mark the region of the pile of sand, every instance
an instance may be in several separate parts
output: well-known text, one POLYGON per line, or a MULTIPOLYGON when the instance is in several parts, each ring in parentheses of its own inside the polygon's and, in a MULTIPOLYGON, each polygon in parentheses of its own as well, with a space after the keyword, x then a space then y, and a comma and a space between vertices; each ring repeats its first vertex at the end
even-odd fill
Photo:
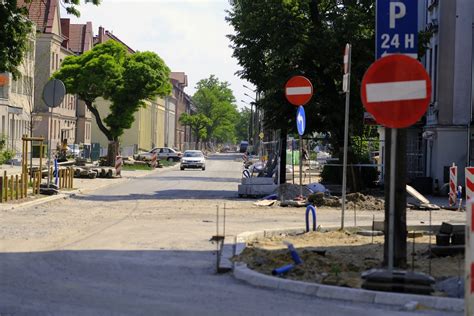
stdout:
MULTIPOLYGON (((270 275, 273 269, 292 263, 292 259, 283 241, 293 243, 304 263, 298 266, 282 277, 290 279, 326 284, 360 288, 362 283, 361 273, 369 269, 382 267, 384 236, 374 237, 372 242, 372 237, 361 236, 345 231, 333 231, 331 232, 312 232, 295 236, 286 236, 265 238, 252 243, 234 260, 246 262, 250 268, 264 274, 270 275), (324 255, 320 252, 326 251, 324 255)), ((464 276, 464 255, 457 255, 452 257, 439 257, 432 258, 431 267, 431 275, 439 281, 449 277, 464 276)), ((415 260, 414 271, 428 273, 429 269, 428 244, 429 236, 416 238, 415 247, 415 260)), ((411 269, 412 255, 412 239, 408 239, 407 256, 408 269, 411 269)), ((442 295, 440 292, 434 295, 442 295)))
MULTIPOLYGON (((368 210, 384 210, 384 200, 369 195, 365 195, 360 193, 352 193, 346 195, 346 203, 348 209, 352 209, 354 208, 368 210)), ((328 196, 321 192, 316 193, 312 194, 308 197, 308 201, 319 207, 323 206, 330 207, 338 207, 338 208, 342 206, 341 198, 333 196, 328 196)))

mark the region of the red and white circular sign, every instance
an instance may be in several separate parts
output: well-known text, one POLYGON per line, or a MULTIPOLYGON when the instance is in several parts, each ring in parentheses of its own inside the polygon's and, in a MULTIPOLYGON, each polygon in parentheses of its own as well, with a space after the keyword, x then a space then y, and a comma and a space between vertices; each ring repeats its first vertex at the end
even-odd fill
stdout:
POLYGON ((294 76, 286 83, 285 88, 285 95, 288 101, 292 104, 296 106, 302 106, 306 104, 311 98, 313 93, 313 87, 310 81, 306 77, 302 76, 294 76))
POLYGON ((400 54, 396 54, 381 58, 372 64, 363 77, 361 88, 361 99, 367 111, 372 114, 377 122, 382 125, 391 128, 404 128, 413 125, 424 115, 431 100, 431 81, 428 74, 421 63, 410 57, 400 54))

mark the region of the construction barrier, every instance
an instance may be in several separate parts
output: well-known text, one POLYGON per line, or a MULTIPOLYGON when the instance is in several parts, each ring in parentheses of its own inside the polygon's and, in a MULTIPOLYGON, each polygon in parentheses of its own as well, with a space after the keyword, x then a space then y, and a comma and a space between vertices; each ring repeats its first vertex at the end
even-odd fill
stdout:
POLYGON ((467 216, 466 223, 466 228, 465 255, 465 309, 465 315, 474 315, 474 277, 473 279, 474 271, 474 232, 473 213, 474 199, 468 199, 466 205, 467 216))
POLYGON ((117 156, 116 159, 115 166, 116 172, 116 176, 121 176, 121 172, 123 164, 123 161, 121 156, 117 156))
POLYGON ((156 168, 157 166, 157 154, 156 152, 152 154, 151 161, 151 166, 152 168, 156 168))
POLYGON ((466 201, 470 200, 470 199, 474 198, 474 167, 466 167, 465 170, 465 179, 466 197, 466 201))
POLYGON ((453 206, 456 204, 457 190, 457 168, 453 162, 452 168, 451 166, 450 169, 449 190, 449 196, 448 198, 449 206, 453 206))
POLYGON ((244 153, 243 156, 243 161, 246 162, 248 161, 248 157, 247 153, 244 153))

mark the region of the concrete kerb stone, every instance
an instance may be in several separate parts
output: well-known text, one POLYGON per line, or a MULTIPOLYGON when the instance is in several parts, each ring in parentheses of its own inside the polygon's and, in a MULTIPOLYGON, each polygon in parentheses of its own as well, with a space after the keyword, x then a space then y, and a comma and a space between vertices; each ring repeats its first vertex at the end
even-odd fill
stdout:
MULTIPOLYGON (((235 278, 256 286, 285 290, 292 292, 315 296, 327 299, 345 300, 354 302, 369 303, 397 306, 404 308, 407 304, 415 302, 420 306, 434 310, 460 312, 464 310, 464 299, 438 297, 400 293, 384 292, 341 287, 321 284, 290 280, 265 275, 248 268, 247 264, 243 262, 235 262, 234 267, 233 274, 235 278)), ((276 229, 253 232, 245 232, 236 236, 235 254, 238 255, 245 249, 247 242, 254 241, 259 238, 276 236, 300 234, 306 230, 299 228, 291 228, 289 229, 276 229)))
POLYGON ((65 199, 76 196, 78 194, 83 194, 114 185, 122 183, 128 181, 132 179, 139 178, 147 176, 151 174, 158 173, 178 167, 176 166, 172 166, 153 170, 147 173, 145 173, 135 176, 131 176, 113 179, 111 182, 91 188, 85 188, 73 190, 68 192, 62 193, 56 195, 44 197, 31 201, 15 204, 0 204, 0 210, 6 210, 19 209, 28 207, 35 206, 62 199, 65 199))

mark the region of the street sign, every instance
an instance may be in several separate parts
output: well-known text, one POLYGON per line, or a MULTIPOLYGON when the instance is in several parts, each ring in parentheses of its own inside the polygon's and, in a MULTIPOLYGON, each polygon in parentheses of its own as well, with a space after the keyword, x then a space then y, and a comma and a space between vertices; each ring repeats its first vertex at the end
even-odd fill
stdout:
POLYGON ((262 132, 259 133, 259 137, 262 141, 264 137, 264 133, 262 132))
POLYGON ((294 76, 286 83, 285 88, 285 95, 288 101, 292 104, 296 106, 302 106, 306 104, 311 98, 313 93, 313 87, 310 81, 306 77, 302 76, 294 76))
POLYGON ((427 109, 431 98, 431 81, 426 71, 421 63, 414 59, 404 55, 397 54, 385 57, 378 60, 371 65, 363 77, 361 88, 361 99, 367 111, 372 114, 377 122, 385 127, 394 128, 403 128, 413 125, 423 116, 427 109))
POLYGON ((390 54, 404 54, 416 59, 418 50, 418 1, 410 0, 377 0, 376 9, 376 58, 378 59, 390 54))
POLYGON ((299 106, 297 111, 297 115, 296 120, 298 132, 301 137, 304 133, 306 124, 305 114, 305 111, 303 106, 299 106))
POLYGON ((348 42, 345 47, 345 51, 343 60, 344 68, 344 74, 348 74, 349 72, 349 64, 350 54, 351 46, 348 42))
POLYGON ((64 84, 61 80, 56 79, 52 79, 47 82, 43 90, 43 99, 47 106, 53 108, 59 106, 63 100, 66 93, 66 90, 64 84))

